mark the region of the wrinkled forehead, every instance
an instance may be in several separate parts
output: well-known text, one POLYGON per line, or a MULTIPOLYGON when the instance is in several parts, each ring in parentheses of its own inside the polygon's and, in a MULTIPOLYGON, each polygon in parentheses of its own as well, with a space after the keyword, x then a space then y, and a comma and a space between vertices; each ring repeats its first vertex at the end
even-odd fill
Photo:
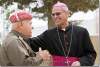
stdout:
POLYGON ((69 11, 61 7, 53 7, 52 9, 52 13, 61 12, 67 12, 69 11))
POLYGON ((64 11, 64 9, 60 7, 53 7, 52 10, 52 12, 59 12, 64 11))

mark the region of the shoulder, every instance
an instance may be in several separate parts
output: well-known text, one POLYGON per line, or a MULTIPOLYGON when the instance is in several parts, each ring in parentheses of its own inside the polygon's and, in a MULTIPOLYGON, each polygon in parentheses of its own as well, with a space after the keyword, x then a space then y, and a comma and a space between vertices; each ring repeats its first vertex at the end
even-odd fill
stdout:
POLYGON ((3 41, 3 45, 7 46, 12 45, 16 45, 17 42, 18 44, 18 37, 15 35, 11 33, 8 33, 8 34, 3 41))
POLYGON ((9 33, 8 34, 5 38, 4 40, 7 41, 13 41, 18 39, 18 37, 12 33, 11 32, 9 33))
POLYGON ((78 32, 87 32, 87 29, 83 27, 73 25, 73 29, 78 32))
POLYGON ((89 33, 87 29, 83 27, 73 25, 73 29, 74 33, 75 34, 79 36, 80 34, 80 36, 84 36, 89 35, 89 33))

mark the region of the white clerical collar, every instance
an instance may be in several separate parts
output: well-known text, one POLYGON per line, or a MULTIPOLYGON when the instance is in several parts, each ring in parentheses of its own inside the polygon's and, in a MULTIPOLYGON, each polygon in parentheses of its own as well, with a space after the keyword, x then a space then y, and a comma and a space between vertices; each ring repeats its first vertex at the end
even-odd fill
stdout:
POLYGON ((60 30, 66 31, 66 29, 64 28, 60 30))

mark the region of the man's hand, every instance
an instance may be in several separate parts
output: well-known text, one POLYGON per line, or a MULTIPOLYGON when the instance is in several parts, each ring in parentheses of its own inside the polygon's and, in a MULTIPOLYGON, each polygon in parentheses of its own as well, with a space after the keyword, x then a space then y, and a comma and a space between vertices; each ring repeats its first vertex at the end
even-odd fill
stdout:
POLYGON ((43 51, 40 47, 39 49, 39 53, 38 51, 39 55, 44 59, 42 60, 50 60, 51 56, 49 52, 50 51, 44 50, 43 51))
POLYGON ((76 62, 73 62, 71 66, 80 66, 80 62, 78 61, 74 61, 76 62))

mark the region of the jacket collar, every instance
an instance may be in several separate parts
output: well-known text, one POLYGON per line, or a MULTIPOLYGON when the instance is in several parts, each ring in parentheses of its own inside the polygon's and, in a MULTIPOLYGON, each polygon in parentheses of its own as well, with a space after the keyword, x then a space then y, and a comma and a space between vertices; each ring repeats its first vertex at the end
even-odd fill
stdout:
POLYGON ((27 39, 28 37, 19 32, 15 30, 12 30, 11 33, 12 33, 18 37, 20 36, 24 39, 27 39))

